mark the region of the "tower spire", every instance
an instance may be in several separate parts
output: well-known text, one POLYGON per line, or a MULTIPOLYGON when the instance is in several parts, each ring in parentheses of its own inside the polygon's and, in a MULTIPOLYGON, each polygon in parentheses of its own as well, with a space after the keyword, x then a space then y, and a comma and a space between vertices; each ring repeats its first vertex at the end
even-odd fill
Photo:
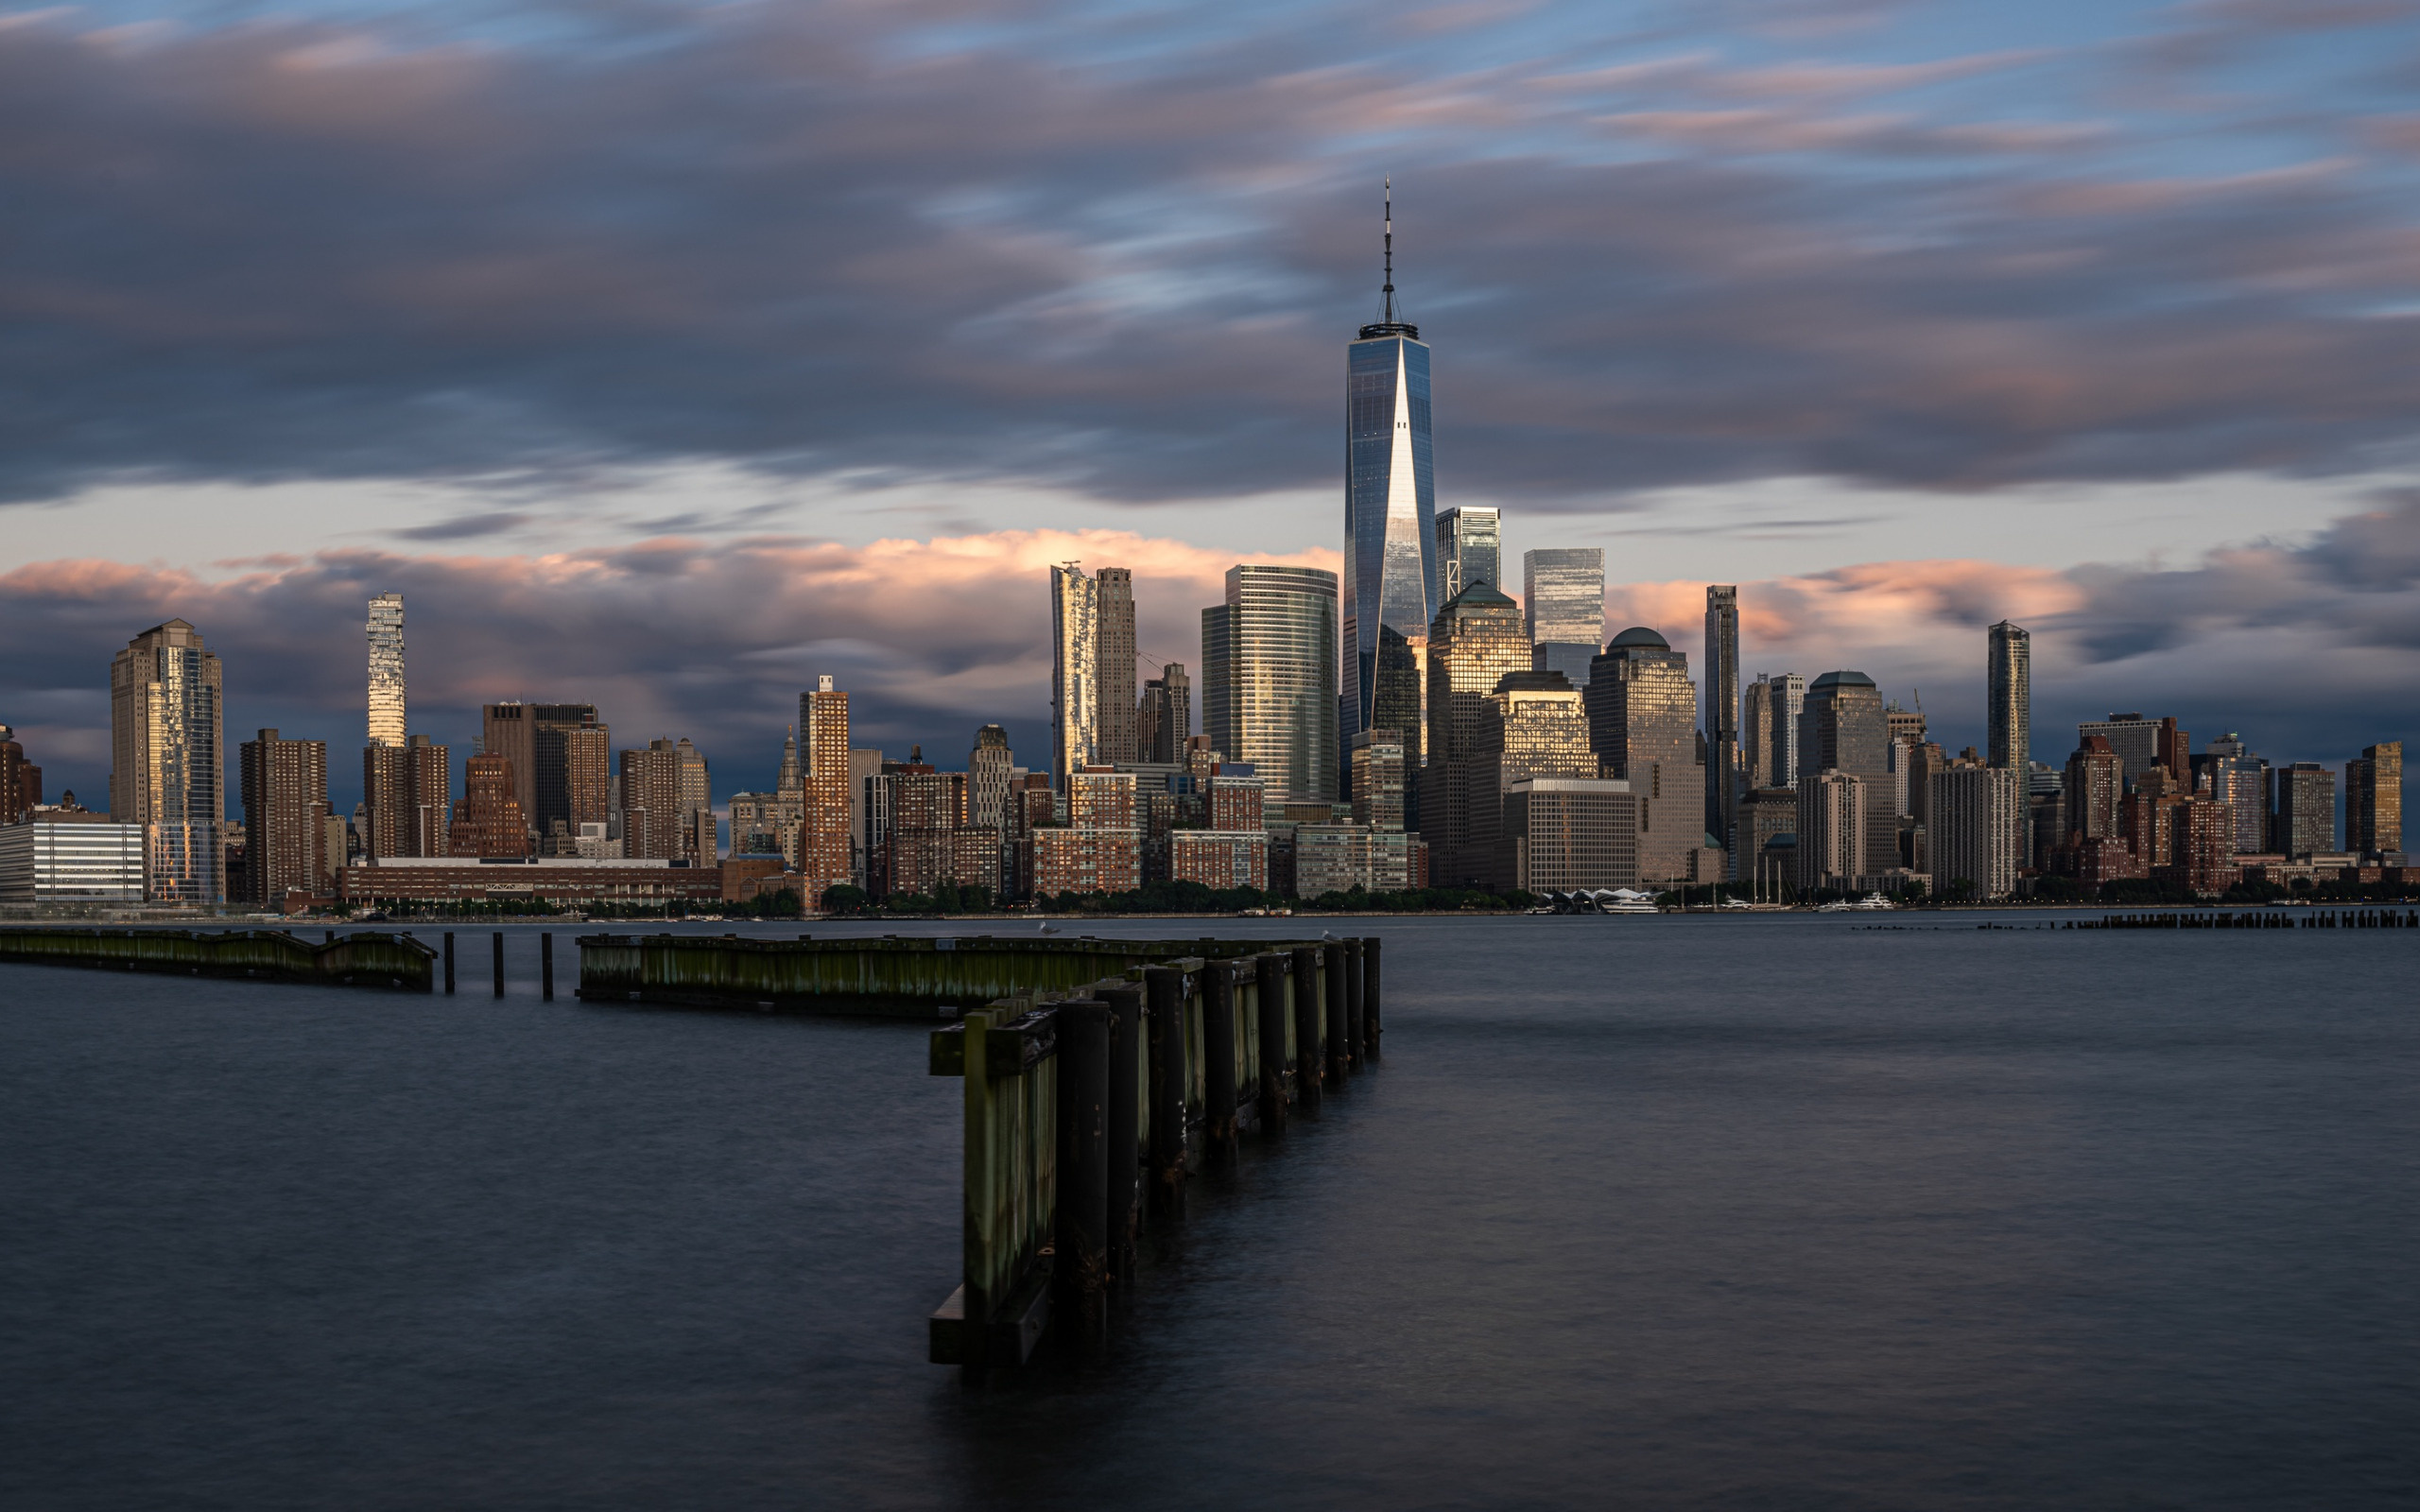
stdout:
POLYGON ((1384 305, 1382 317, 1382 323, 1392 324, 1395 320, 1392 303, 1394 288, 1392 279, 1392 181, 1389 174, 1384 180, 1384 250, 1385 279, 1383 286, 1384 305))

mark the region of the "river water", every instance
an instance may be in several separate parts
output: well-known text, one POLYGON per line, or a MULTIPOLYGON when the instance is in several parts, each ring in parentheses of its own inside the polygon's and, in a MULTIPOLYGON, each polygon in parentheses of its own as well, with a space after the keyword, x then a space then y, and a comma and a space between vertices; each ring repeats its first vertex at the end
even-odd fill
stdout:
MULTIPOLYGON (((1196 1190, 1188 1223, 1155 1245, 1105 1357, 967 1382, 923 1361, 924 1317, 957 1280, 958 1083, 927 1077, 919 1028, 538 1001, 534 934, 513 932, 510 993, 488 997, 482 936, 455 999, 0 967, 0 1503, 11 1508, 1566 1507, 2390 1507, 2420 1500, 2420 945, 2409 932, 2107 933, 1974 930, 1971 919, 1873 916, 1356 921, 1386 937, 1387 1060, 1325 1111, 1196 1190)), ((1100 933, 1291 935, 1299 920, 1097 925, 1100 933)))

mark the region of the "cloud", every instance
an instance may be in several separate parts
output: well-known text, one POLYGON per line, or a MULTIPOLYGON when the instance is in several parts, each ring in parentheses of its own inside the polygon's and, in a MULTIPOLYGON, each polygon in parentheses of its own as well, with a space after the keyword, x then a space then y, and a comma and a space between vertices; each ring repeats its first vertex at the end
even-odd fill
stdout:
MULTIPOLYGON (((1983 54, 1915 63, 1777 56, 1740 67, 1718 20, 1674 22, 1670 58, 1576 68, 1512 16, 1456 9, 1453 45, 1370 30, 1352 9, 1238 14, 1211 35, 1185 10, 1101 16, 1047 4, 964 18, 929 7, 658 7, 643 1, 525 28, 559 42, 465 41, 285 18, 103 34, 64 14, 0 28, 0 192, 13 212, 0 252, 0 498, 48 499, 105 478, 571 477, 698 460, 782 473, 1067 486, 1112 502, 1212 499, 1333 482, 1340 342, 1374 305, 1374 180, 1396 167, 1399 285, 1437 350, 1441 485, 1461 497, 1519 495, 1551 506, 1629 489, 1792 473, 1962 490, 2034 481, 2365 467, 2410 453, 2420 392, 2406 326, 2375 316, 2420 298, 2409 217, 2352 163, 2322 175, 2210 172, 2189 197, 2145 194, 2146 162, 2207 157, 2234 121, 2197 116, 2168 128, 1927 106, 1835 112, 1839 100, 1960 81, 1978 90, 2031 55, 1983 54)), ((1720 24, 1796 32, 1889 21, 1888 5, 1730 6, 1720 24)))

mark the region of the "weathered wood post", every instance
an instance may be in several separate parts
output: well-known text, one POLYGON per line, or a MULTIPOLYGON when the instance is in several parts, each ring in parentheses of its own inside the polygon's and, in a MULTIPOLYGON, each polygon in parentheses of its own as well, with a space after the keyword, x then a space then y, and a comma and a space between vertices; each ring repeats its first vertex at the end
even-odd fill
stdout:
POLYGON ((1212 961, 1205 966, 1203 975, 1204 1112, 1208 1151, 1214 1159, 1232 1159, 1237 1143, 1236 1119, 1236 1017, 1235 1008, 1236 971, 1228 961, 1212 961))
POLYGON ((493 936, 493 997, 500 998, 505 994, 505 936, 500 930, 493 936))
POLYGON ((1320 949, 1316 946, 1301 946, 1291 950, 1296 1058, 1297 1108, 1316 1117, 1322 1097, 1322 1008, 1320 984, 1320 949))
POLYGON ((969 1011, 962 1020, 963 1142, 962 1156, 962 1341, 959 1364, 979 1369, 986 1362, 991 1310, 996 1299, 991 1294, 993 1231, 998 1206, 994 1187, 996 1165, 991 1146, 990 1086, 987 1036, 992 1015, 985 1010, 969 1011))
POLYGON ((1258 1046, 1259 1122, 1264 1134, 1280 1132, 1285 1128, 1287 1102, 1285 1092, 1287 1066, 1285 1048, 1288 956, 1272 952, 1255 955, 1258 1046))
POLYGON ((1380 968, 1381 939, 1372 936, 1363 940, 1363 1035, 1366 1057, 1374 1062, 1381 1057, 1380 968))
POLYGON ((1145 970, 1150 1084, 1149 1142, 1154 1210, 1166 1214, 1181 1213, 1186 1169, 1186 1108, 1189 1081, 1184 1004, 1184 972, 1172 967, 1155 967, 1145 970))
POLYGON ((1053 1282, 1061 1305, 1072 1318, 1095 1329, 1102 1322, 1109 1227, 1109 1158, 1107 1119, 1112 1056, 1110 1006, 1097 1000, 1060 1003, 1056 1010, 1059 1060, 1058 1167, 1053 1282))
POLYGON ((1346 941, 1346 1052, 1349 1062, 1357 1073, 1366 1065, 1364 990, 1364 944, 1360 939, 1346 941))
POLYGON ((1348 1073, 1348 1011, 1346 996, 1346 947, 1341 941, 1325 944, 1322 952, 1323 959, 1322 986, 1325 1009, 1324 1053, 1323 1061, 1326 1081, 1331 1088, 1342 1090, 1348 1073))
POLYGON ((456 990, 456 959, 454 932, 448 931, 443 934, 443 971, 445 995, 453 995, 456 990))
POLYGON ((544 1001, 552 1001, 554 997, 554 957, 551 932, 541 932, 542 977, 542 993, 544 1001))
POLYGON ((1098 995, 1109 1014, 1107 1088, 1105 1191, 1109 1274, 1123 1280, 1133 1270, 1133 1241, 1140 1225, 1140 1074, 1143 1050, 1142 988, 1132 986, 1102 988, 1098 995))

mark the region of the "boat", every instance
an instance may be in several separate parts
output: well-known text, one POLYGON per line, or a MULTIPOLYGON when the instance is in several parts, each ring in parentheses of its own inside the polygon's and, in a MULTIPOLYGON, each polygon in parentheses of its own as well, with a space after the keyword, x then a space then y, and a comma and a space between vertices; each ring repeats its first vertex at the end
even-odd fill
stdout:
POLYGON ((1873 892, 1849 906, 1858 911, 1884 911, 1895 909, 1896 904, 1877 892, 1873 892))
POLYGON ((1839 912, 1854 910, 1858 905, 1844 899, 1831 902, 1819 905, 1813 910, 1816 912, 1839 912))
POLYGON ((1598 913, 1610 915, 1656 914, 1661 912, 1653 893, 1626 888, 1599 891, 1594 895, 1598 913))

